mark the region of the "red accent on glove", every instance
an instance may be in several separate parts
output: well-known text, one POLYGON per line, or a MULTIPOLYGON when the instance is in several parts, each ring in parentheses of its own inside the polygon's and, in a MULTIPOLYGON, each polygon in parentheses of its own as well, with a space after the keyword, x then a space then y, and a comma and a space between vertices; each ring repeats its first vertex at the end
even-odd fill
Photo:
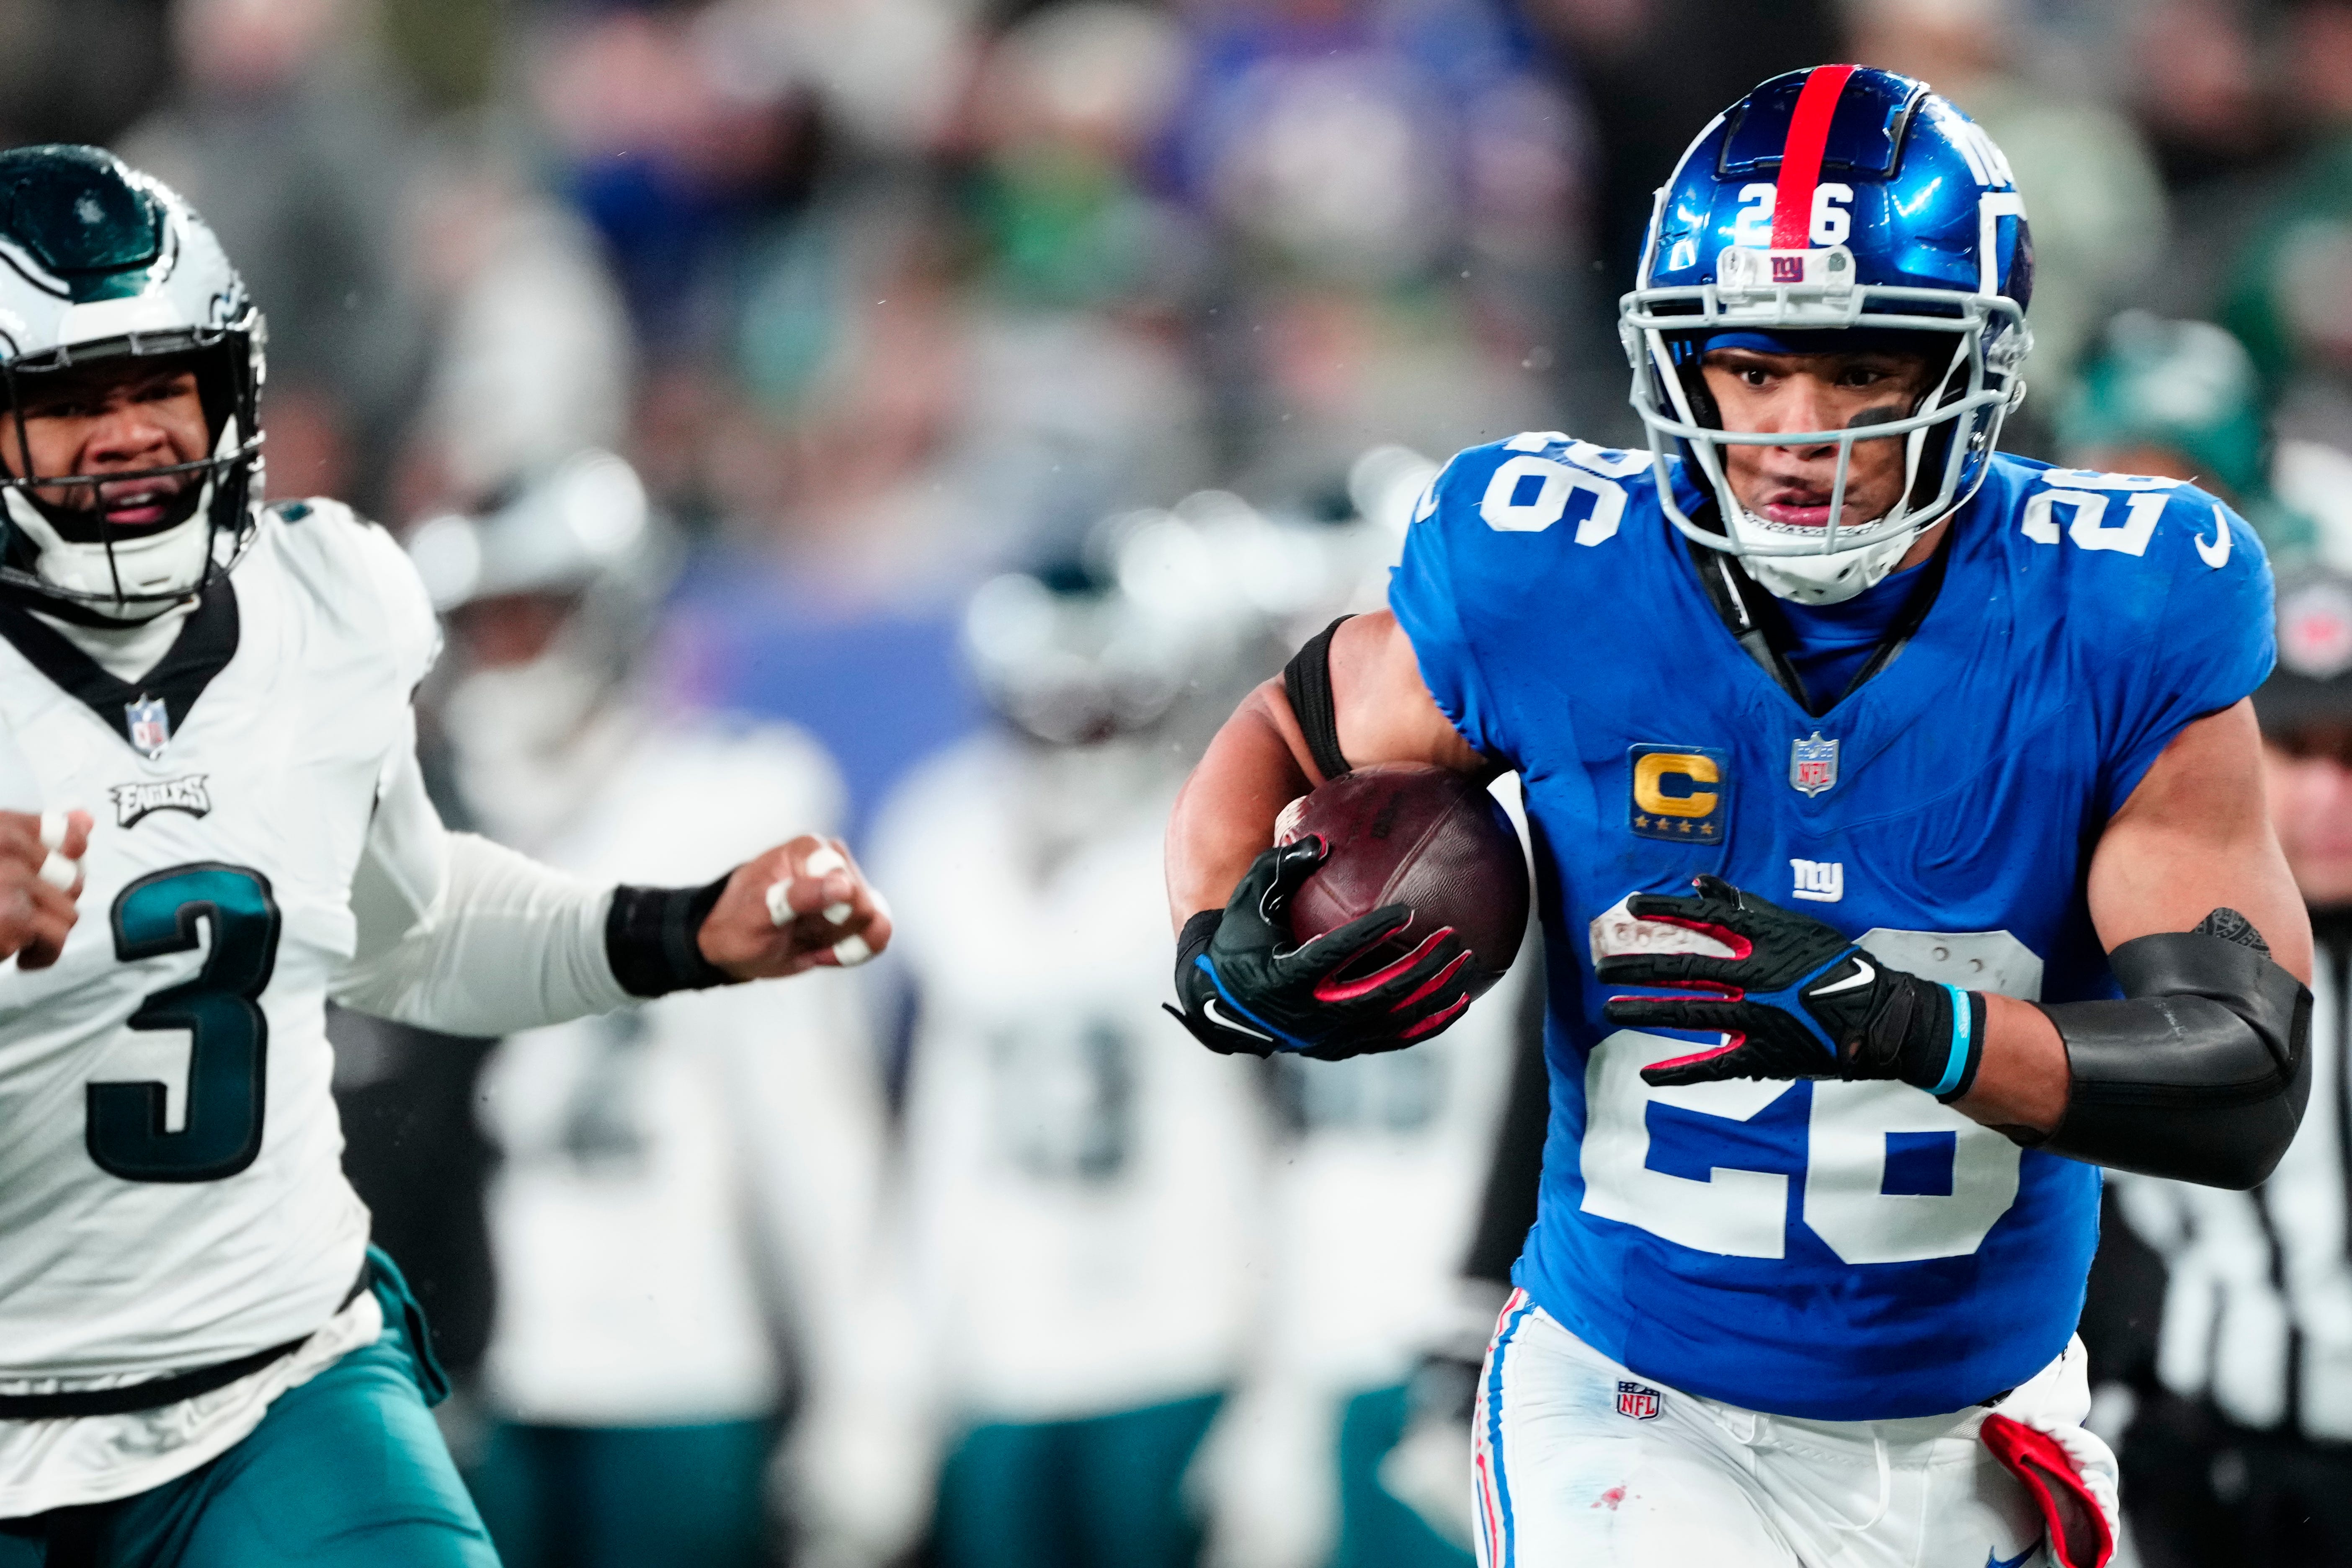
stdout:
MULTIPOLYGON (((1316 999, 1324 1003, 1353 1002, 1402 976, 1428 956, 1440 943, 1454 934, 1454 929, 1449 925, 1434 931, 1404 956, 1359 979, 1344 982, 1335 973, 1318 982, 1312 992, 1316 999)), ((1391 1010, 1399 1010, 1426 995, 1434 981, 1421 986, 1391 1010)), ((1463 963, 1466 952, 1442 972, 1448 977, 1463 963)))
POLYGON ((2055 1439, 2009 1416, 1994 1414, 1985 1417, 1979 1437, 1997 1459, 2023 1483, 2041 1510, 2058 1568, 2105 1568, 2115 1552, 2115 1540, 2104 1512, 2081 1481, 2066 1451, 2055 1439))
POLYGON ((1669 914, 1654 914, 1639 918, 1649 923, 1670 925, 1699 933, 1727 947, 1728 958, 1736 961, 1749 958, 1755 948, 1750 938, 1720 925, 1669 914))

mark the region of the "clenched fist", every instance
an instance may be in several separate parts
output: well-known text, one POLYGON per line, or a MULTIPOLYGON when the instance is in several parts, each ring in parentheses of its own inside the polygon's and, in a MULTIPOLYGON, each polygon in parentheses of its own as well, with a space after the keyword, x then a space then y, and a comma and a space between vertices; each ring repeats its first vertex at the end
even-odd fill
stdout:
POLYGON ((86 811, 39 815, 0 810, 0 961, 13 954, 22 969, 37 970, 54 964, 79 914, 76 900, 84 882, 79 863, 88 847, 92 819, 86 811))
POLYGON ((887 903, 864 878, 840 840, 803 835, 737 868, 698 931, 698 945, 704 959, 737 980, 788 976, 816 966, 850 967, 866 961, 885 949, 893 930, 887 903))

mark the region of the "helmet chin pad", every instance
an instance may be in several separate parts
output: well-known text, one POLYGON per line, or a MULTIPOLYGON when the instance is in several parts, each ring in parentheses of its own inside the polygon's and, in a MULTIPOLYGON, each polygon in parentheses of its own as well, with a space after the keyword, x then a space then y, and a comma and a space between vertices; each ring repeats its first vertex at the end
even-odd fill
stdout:
MULTIPOLYGON (((31 546, 30 572, 41 584, 105 618, 131 622, 148 620, 202 587, 215 564, 215 500, 221 475, 241 460, 237 420, 226 420, 210 458, 194 471, 203 474, 203 484, 182 489, 165 518, 148 524, 116 527, 106 523, 98 510, 74 510, 45 503, 28 485, 12 482, 0 491, 0 512, 22 543, 31 546)), ((12 541, 9 554, 18 555, 18 545, 12 541)))
POLYGON ((125 536, 88 542, 66 539, 52 524, 52 510, 18 487, 0 492, 9 522, 35 545, 34 573, 46 584, 102 615, 128 621, 147 620, 201 586, 211 563, 213 530, 210 515, 214 482, 209 474, 203 487, 186 493, 195 498, 177 521, 122 531, 125 536))
MULTIPOLYGON (((1740 563, 1750 577, 1777 597, 1805 605, 1829 605, 1846 602, 1870 590, 1889 576, 1923 531, 1899 532, 1859 548, 1831 554, 1780 555, 1744 553, 1740 563)), ((1758 525, 1743 515, 1733 524, 1735 535, 1755 530, 1758 525)))

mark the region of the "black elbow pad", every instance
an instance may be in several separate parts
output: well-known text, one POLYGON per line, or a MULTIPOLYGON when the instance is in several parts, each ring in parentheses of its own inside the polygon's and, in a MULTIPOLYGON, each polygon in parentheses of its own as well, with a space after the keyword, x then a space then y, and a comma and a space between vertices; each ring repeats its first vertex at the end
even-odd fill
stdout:
POLYGON ((2247 1189, 2268 1178, 2295 1134, 2310 1092, 2310 992, 2256 945, 2209 931, 2217 922, 2211 916, 2198 931, 2153 934, 2123 943, 2109 957, 2127 999, 2045 1005, 2066 1047, 2072 1079, 2067 1110, 2057 1130, 2040 1147, 2105 1166, 2224 1188, 2247 1189))

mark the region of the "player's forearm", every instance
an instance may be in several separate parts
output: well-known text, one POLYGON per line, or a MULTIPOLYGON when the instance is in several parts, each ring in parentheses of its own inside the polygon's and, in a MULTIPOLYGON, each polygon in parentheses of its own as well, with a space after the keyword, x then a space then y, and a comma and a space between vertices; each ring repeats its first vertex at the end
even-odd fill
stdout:
POLYGON ((450 1034, 490 1037, 614 1010, 634 998, 616 977, 608 952, 608 923, 614 890, 582 881, 472 835, 447 835, 446 882, 429 910, 397 942, 356 961, 336 980, 334 997, 357 1011, 450 1034))
POLYGON ((1185 784, 1172 812, 1166 839, 1167 882, 1172 925, 1180 929, 1196 911, 1222 907, 1254 859, 1272 843, 1276 820, 1286 805, 1312 787, 1304 743, 1279 680, 1269 680, 1250 694, 1218 733, 1185 784))
POLYGON ((2053 1131, 2065 1110, 2070 1073, 2063 1044, 2048 1017, 2033 1005, 2004 996, 1985 994, 1987 1040, 1970 1091, 1953 1103, 1957 1109, 1983 1124, 1997 1128, 2023 1128, 2039 1134, 2053 1131))

